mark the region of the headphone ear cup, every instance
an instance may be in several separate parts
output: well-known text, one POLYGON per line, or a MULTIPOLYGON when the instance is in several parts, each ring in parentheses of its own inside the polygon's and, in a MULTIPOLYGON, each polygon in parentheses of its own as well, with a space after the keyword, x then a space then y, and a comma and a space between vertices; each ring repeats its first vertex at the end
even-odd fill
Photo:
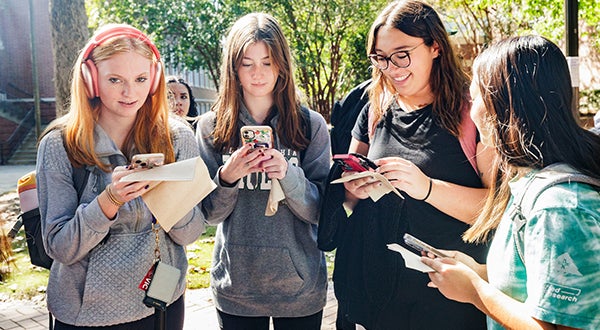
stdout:
POLYGON ((97 70, 92 60, 89 59, 81 64, 81 71, 86 90, 86 93, 89 99, 92 99, 98 96, 97 75, 97 70))
POLYGON ((162 66, 160 61, 158 61, 153 67, 154 69, 152 74, 151 72, 151 84, 150 95, 153 95, 157 91, 160 80, 160 79, 162 72, 162 66))

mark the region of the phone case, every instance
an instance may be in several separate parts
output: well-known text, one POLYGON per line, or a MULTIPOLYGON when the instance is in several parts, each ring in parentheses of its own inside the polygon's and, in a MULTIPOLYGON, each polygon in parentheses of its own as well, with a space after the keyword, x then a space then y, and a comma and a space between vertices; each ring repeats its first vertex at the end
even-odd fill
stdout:
POLYGON ((240 130, 241 137, 243 146, 248 143, 252 143, 254 148, 262 147, 267 148, 272 148, 272 128, 268 126, 243 126, 240 130))
POLYGON ((350 154, 339 154, 333 156, 333 160, 342 166, 344 171, 354 171, 361 172, 366 171, 370 169, 376 169, 377 165, 373 162, 364 156, 359 154, 352 153, 350 154))
POLYGON ((163 165, 164 161, 164 155, 161 153, 150 153, 148 154, 137 154, 132 157, 131 166, 132 168, 136 168, 145 167, 150 168, 157 167, 163 165))
POLYGON ((146 306, 158 308, 162 310, 166 310, 167 304, 172 298, 179 280, 181 272, 179 269, 159 261, 156 263, 153 275, 145 296, 143 302, 146 306))
POLYGON ((405 233, 403 237, 406 244, 411 247, 419 251, 429 252, 437 256, 438 257, 448 257, 445 254, 428 244, 422 241, 407 233, 405 233))

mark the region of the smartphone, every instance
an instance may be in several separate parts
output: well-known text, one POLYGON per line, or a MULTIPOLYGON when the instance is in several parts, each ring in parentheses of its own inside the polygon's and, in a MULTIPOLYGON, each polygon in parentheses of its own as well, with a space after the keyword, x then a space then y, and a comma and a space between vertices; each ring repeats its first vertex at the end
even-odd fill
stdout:
POLYGON ((338 163, 342 167, 344 171, 355 171, 360 172, 367 171, 371 169, 374 170, 378 167, 373 161, 362 155, 357 153, 352 153, 348 154, 338 154, 333 156, 333 160, 338 163))
POLYGON ((132 157, 131 164, 131 168, 151 168, 160 166, 164 164, 164 154, 160 153, 150 153, 146 154, 137 154, 132 157))
POLYGON ((409 246, 419 251, 422 251, 431 253, 438 257, 447 257, 449 256, 445 254, 428 244, 422 241, 407 233, 405 233, 403 237, 404 238, 404 242, 409 246))
POLYGON ((242 145, 250 143, 253 145, 253 148, 261 148, 259 147, 268 148, 272 148, 272 129, 270 126, 262 125, 260 126, 243 126, 240 130, 241 137, 242 141, 242 145))

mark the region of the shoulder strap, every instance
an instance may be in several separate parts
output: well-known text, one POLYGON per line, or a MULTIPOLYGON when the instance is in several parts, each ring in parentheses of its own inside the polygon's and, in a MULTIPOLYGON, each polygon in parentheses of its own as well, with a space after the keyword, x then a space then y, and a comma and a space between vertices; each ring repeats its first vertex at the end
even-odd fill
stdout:
MULTIPOLYGON (((311 125, 310 114, 308 109, 304 107, 301 107, 302 116, 304 121, 304 136, 310 141, 312 138, 312 129, 311 125)), ((304 158, 306 150, 308 147, 308 145, 306 149, 305 147, 300 153, 300 161, 302 162, 304 158)))
POLYGON ((470 116, 470 110, 467 102, 461 110, 460 134, 459 141, 463 152, 477 174, 479 173, 477 166, 476 158, 477 142, 477 129, 475 125, 470 116))
POLYGON ((86 185, 89 178, 89 176, 91 172, 86 169, 85 166, 77 167, 72 165, 71 163, 73 169, 73 173, 72 175, 74 183, 75 188, 77 192, 78 199, 80 199, 82 195, 84 189, 86 185))
POLYGON ((537 199, 542 192, 552 186, 566 182, 576 182, 585 183, 596 187, 600 190, 600 179, 594 178, 578 172, 564 172, 555 170, 556 166, 550 166, 542 170, 538 173, 529 181, 520 196, 515 196, 515 200, 511 207, 510 216, 513 222, 513 228, 512 232, 515 242, 517 251, 521 260, 525 263, 524 254, 524 233, 523 229, 529 216, 529 213, 533 208, 537 199))
MULTIPOLYGON (((84 165, 78 166, 80 167, 74 165, 69 157, 73 171, 72 176, 75 188, 77 193, 78 199, 80 199, 87 184, 90 175, 93 169, 89 169, 84 165)), ((109 163, 112 165, 118 165, 118 157, 115 155, 109 155, 109 163)), ((66 150, 65 138, 64 135, 64 130, 61 132, 63 144, 66 150)), ((97 187, 99 191, 104 188, 101 187, 97 187)))

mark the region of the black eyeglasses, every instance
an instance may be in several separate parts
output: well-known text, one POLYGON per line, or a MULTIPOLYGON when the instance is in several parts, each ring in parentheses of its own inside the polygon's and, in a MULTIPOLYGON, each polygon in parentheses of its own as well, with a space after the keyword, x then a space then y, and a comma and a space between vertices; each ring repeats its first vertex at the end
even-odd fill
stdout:
POLYGON ((420 46, 424 44, 423 42, 407 50, 403 50, 397 51, 391 54, 387 57, 377 54, 372 54, 368 55, 369 58, 373 66, 374 66, 381 70, 386 70, 389 66, 389 62, 392 62, 396 67, 401 68, 405 68, 410 66, 411 62, 410 53, 420 46))

